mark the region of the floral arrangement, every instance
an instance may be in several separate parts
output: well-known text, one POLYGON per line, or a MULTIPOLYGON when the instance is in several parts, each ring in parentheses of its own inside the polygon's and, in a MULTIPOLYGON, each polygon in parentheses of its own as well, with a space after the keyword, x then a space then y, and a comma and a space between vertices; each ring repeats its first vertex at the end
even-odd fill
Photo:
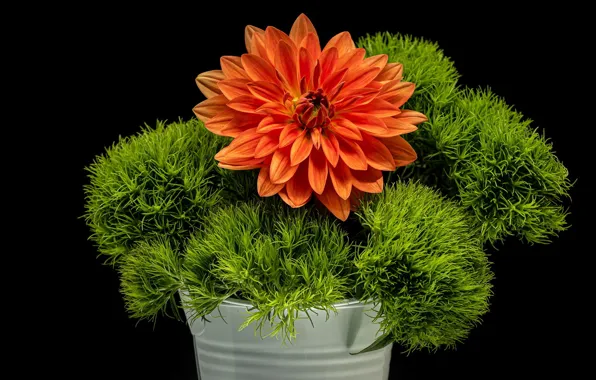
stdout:
POLYGON ((243 326, 272 327, 270 335, 299 340, 294 327, 297 313, 318 310, 334 312, 334 304, 350 298, 372 303, 379 326, 378 338, 369 350, 395 342, 407 349, 450 347, 463 339, 489 308, 492 273, 483 247, 513 236, 531 243, 547 243, 552 236, 566 228, 565 211, 561 203, 571 186, 566 169, 553 153, 546 139, 530 127, 530 122, 490 91, 460 88, 457 84, 458 74, 453 64, 434 43, 388 32, 364 37, 355 44, 348 31, 336 35, 322 48, 315 28, 305 15, 300 15, 288 34, 270 26, 264 30, 248 25, 245 35, 247 54, 221 57, 221 69, 199 74, 195 82, 206 98, 193 109, 197 119, 145 127, 138 135, 122 139, 88 167, 90 182, 86 187, 86 219, 99 250, 120 272, 124 297, 132 317, 154 320, 160 313, 178 315, 181 307, 191 310, 195 318, 205 318, 228 298, 247 300, 255 307, 243 326), (179 300, 178 291, 186 292, 184 301, 179 300))

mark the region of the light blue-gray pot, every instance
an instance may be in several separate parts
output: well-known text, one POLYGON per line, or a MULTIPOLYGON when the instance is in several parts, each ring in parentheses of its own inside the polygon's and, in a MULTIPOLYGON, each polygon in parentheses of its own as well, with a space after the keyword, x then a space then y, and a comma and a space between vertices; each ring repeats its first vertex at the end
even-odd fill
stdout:
MULTIPOLYGON (((239 332, 239 328, 249 314, 250 304, 245 301, 227 299, 207 318, 210 322, 198 319, 189 325, 193 338, 199 379, 204 380, 340 380, 387 380, 391 355, 391 345, 379 350, 357 355, 349 355, 360 351, 368 346, 375 340, 379 325, 372 322, 371 313, 373 313, 371 305, 353 301, 336 304, 337 314, 330 312, 328 321, 326 311, 315 311, 319 314, 310 313, 314 327, 304 313, 296 323, 297 338, 290 343, 282 344, 281 339, 269 338, 261 338, 252 325, 239 332)), ((269 332, 263 327, 263 337, 269 332)), ((187 309, 186 314, 191 315, 187 309)))

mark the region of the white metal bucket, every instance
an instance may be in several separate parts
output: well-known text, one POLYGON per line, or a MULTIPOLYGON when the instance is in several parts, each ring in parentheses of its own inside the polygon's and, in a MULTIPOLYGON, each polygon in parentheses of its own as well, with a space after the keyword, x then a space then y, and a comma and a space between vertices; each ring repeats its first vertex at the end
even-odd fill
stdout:
MULTIPOLYGON (((375 340, 379 325, 372 322, 370 306, 356 301, 351 301, 335 305, 338 313, 330 312, 328 321, 325 312, 309 313, 314 325, 303 314, 296 324, 297 338, 291 343, 282 344, 281 340, 269 337, 262 340, 252 325, 241 331, 237 331, 248 315, 248 310, 251 306, 248 302, 236 300, 226 300, 221 304, 219 309, 225 321, 220 318, 217 310, 207 317, 211 322, 205 322, 199 319, 189 326, 193 336, 199 380, 329 380, 333 379, 350 380, 388 380, 392 345, 382 349, 358 355, 349 355, 367 347, 375 340)), ((263 327, 263 336, 269 332, 263 327)))

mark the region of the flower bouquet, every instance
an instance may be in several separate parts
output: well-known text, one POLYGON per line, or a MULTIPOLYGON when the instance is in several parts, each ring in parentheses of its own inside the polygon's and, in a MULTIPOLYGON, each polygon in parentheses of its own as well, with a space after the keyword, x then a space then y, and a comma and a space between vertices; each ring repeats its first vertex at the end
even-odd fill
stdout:
POLYGON ((198 369, 201 379, 387 379, 392 343, 407 351, 451 347, 463 340, 489 307, 492 275, 484 247, 512 235, 530 243, 544 243, 566 227, 566 212, 560 203, 571 187, 567 171, 544 138, 529 127, 529 122, 492 92, 458 87, 458 75, 451 61, 431 42, 397 34, 382 33, 363 37, 356 44, 348 32, 339 33, 322 47, 313 24, 301 14, 287 34, 273 27, 245 27, 246 55, 221 57, 221 69, 199 74, 195 81, 206 99, 194 108, 196 119, 144 128, 138 135, 122 139, 88 167, 90 182, 86 187, 86 219, 99 250, 120 273, 122 293, 132 317, 153 320, 161 313, 182 319, 183 310, 194 338, 198 369))

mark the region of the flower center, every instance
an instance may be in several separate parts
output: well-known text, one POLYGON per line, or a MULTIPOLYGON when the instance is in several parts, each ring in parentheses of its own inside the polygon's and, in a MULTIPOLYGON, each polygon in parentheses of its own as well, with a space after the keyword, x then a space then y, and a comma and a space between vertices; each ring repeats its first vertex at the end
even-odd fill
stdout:
POLYGON ((334 115, 334 106, 329 104, 327 97, 320 88, 315 91, 310 91, 302 95, 296 104, 295 112, 293 117, 294 121, 306 128, 310 129, 315 128, 326 128, 334 115))

